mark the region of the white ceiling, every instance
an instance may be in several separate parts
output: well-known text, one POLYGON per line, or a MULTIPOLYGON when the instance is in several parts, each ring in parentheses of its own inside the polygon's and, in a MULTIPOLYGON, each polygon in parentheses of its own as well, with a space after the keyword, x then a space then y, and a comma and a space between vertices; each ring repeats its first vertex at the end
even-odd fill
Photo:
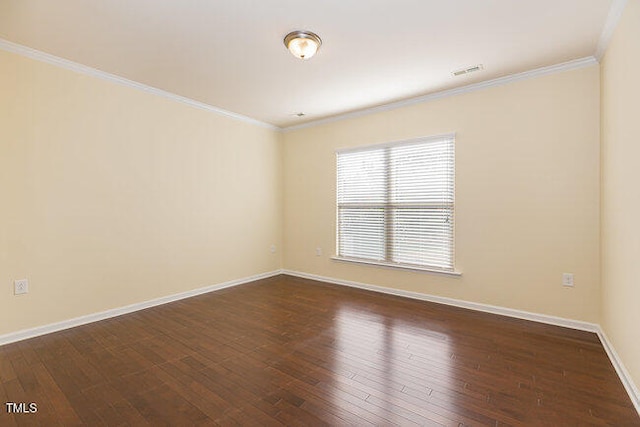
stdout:
POLYGON ((281 127, 290 126, 554 64, 594 55, 609 12, 615 0, 323 0, 306 3, 296 0, 0 0, 0 38, 219 108, 281 127), (314 31, 324 40, 316 57, 306 61, 297 60, 285 48, 282 41, 287 32, 298 29, 314 31), (485 70, 454 78, 451 71, 482 63, 485 70), (307 115, 299 119, 292 114, 302 111, 307 115))

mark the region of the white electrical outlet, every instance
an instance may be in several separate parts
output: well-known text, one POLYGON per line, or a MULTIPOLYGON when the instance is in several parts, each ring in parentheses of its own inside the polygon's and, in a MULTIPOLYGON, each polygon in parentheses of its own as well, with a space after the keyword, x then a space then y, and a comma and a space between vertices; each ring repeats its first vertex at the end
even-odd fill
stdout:
POLYGON ((274 244, 273 243, 270 247, 270 251, 271 253, 275 253, 276 251, 276 245, 274 244))
POLYGON ((28 280, 26 279, 22 279, 20 280, 15 280, 14 283, 14 293, 15 295, 24 294, 28 293, 28 280))
POLYGON ((571 273, 563 273, 562 278, 562 285, 566 287, 574 287, 574 275, 571 273))
POLYGON ((322 249, 321 247, 317 247, 316 250, 316 256, 322 256, 322 249))

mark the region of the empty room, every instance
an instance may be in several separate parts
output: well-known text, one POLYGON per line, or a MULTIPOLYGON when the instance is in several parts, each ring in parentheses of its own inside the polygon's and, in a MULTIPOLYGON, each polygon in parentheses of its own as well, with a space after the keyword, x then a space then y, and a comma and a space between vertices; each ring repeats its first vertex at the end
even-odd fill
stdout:
POLYGON ((0 0, 0 426, 147 425, 338 426, 640 426, 640 108, 640 0, 329 0, 312 3, 288 0, 0 0))

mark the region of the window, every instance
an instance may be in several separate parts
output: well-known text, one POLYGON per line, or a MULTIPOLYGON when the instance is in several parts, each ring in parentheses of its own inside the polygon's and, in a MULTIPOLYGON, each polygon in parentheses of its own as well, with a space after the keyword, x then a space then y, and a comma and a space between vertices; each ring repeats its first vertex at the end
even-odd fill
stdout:
POLYGON ((387 265, 413 267, 448 272, 454 272, 454 134, 353 149, 337 151, 337 259, 378 263, 387 265))

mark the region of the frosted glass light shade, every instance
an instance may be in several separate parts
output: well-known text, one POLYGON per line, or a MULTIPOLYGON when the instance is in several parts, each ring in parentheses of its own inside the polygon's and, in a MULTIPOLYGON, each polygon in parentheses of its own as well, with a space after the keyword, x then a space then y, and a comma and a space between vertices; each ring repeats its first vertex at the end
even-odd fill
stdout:
POLYGON ((300 59, 307 60, 314 56, 322 43, 320 37, 313 33, 306 31, 295 31, 288 34, 284 39, 284 43, 288 50, 296 57, 300 59))

